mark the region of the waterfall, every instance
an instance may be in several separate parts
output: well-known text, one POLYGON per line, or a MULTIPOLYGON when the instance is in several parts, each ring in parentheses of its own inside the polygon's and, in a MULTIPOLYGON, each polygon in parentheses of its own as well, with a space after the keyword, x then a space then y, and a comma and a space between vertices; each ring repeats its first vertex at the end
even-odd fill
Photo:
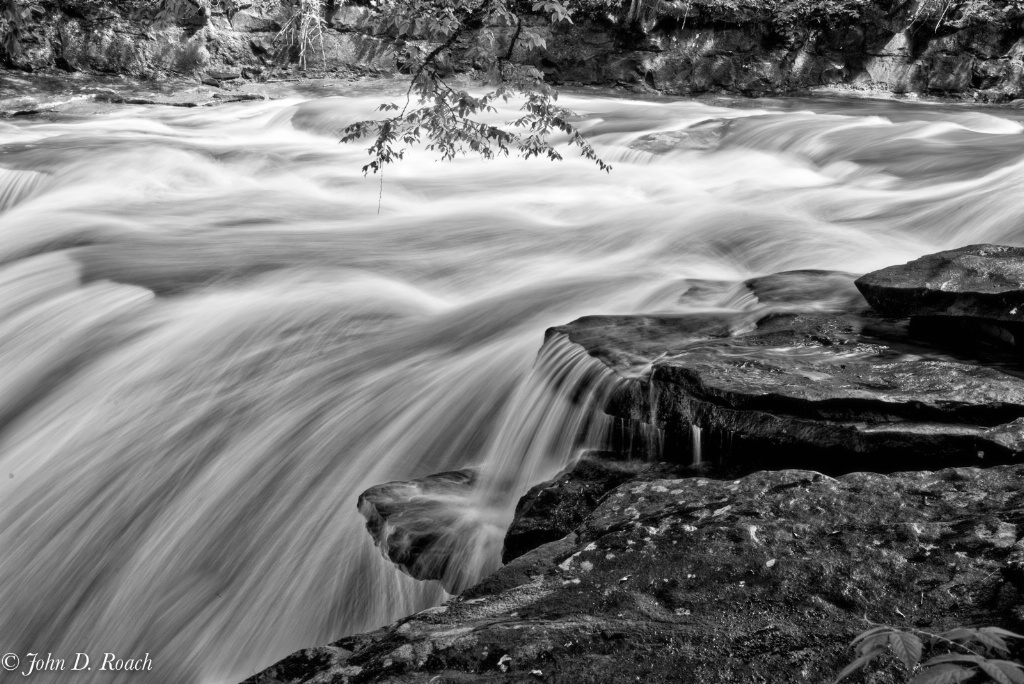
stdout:
MULTIPOLYGON (((756 304, 738 282, 785 269, 814 268, 860 273, 968 242, 1024 243, 1024 155, 1019 112, 868 102, 847 113, 842 102, 812 99, 737 108, 681 100, 639 101, 603 95, 566 95, 559 101, 580 113, 579 127, 616 170, 607 175, 569 154, 563 163, 463 159, 444 165, 420 149, 381 178, 360 175, 365 149, 336 142, 338 126, 370 115, 385 96, 363 93, 352 97, 254 102, 191 110, 133 106, 87 117, 16 118, 0 129, 0 606, 2 650, 73 659, 76 652, 152 658, 146 681, 178 684, 236 682, 294 650, 376 627, 444 600, 441 585, 405 577, 375 549, 355 502, 368 486, 470 466, 480 467, 479 486, 462 506, 473 532, 461 538, 460 587, 497 566, 503 530, 520 495, 617 429, 595 409, 618 378, 547 328, 585 315, 748 310, 756 304), (684 144, 691 131, 712 126, 721 134, 698 145, 684 144), (678 146, 644 144, 653 134, 678 146)), ((76 682, 144 681, 95 669, 73 674, 76 682)), ((32 681, 68 681, 70 673, 37 673, 32 681)))

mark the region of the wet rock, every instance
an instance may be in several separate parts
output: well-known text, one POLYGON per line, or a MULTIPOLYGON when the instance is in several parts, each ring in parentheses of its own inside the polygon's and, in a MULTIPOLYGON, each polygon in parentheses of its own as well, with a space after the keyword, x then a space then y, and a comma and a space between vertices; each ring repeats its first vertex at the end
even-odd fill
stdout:
POLYGON ((636 461, 625 461, 610 452, 589 452, 571 467, 554 479, 534 486, 519 500, 513 521, 505 537, 502 562, 506 564, 541 545, 560 539, 574 530, 596 506, 605 494, 624 482, 634 478, 644 464, 636 461))
POLYGON ((783 272, 750 279, 744 283, 761 304, 776 305, 791 308, 843 311, 857 310, 866 307, 866 302, 854 285, 855 275, 847 273, 832 271, 807 269, 783 272))
POLYGON ((910 317, 912 330, 918 335, 943 346, 977 351, 992 348, 1007 349, 1019 355, 1024 345, 1024 249, 997 245, 974 245, 929 255, 903 265, 891 267, 865 275, 857 281, 857 286, 876 310, 889 317, 910 317))
POLYGON ((1024 321, 1024 248, 993 245, 973 245, 928 255, 903 265, 893 266, 867 274, 856 281, 856 285, 873 308, 885 316, 899 318, 915 316, 960 316, 1018 323, 1024 321))
POLYGON ((241 73, 236 71, 214 70, 209 70, 207 73, 209 77, 218 81, 229 81, 241 78, 241 73))
MULTIPOLYGON (((853 658, 848 641, 871 621, 909 627, 926 625, 933 632, 959 625, 995 625, 1020 631, 1023 596, 1011 571, 1024 523, 1024 466, 965 468, 886 475, 859 473, 834 478, 812 471, 759 472, 736 480, 670 479, 624 483, 607 495, 576 532, 523 555, 463 596, 379 630, 301 652, 246 680, 253 684, 289 684, 308 681, 356 682, 527 681, 536 670, 550 681, 594 682, 631 681, 702 683, 829 681, 853 658)), ((872 681, 886 684, 905 680, 896 669, 872 673, 872 681)))
POLYGON ((735 315, 710 313, 681 316, 585 316, 568 325, 549 329, 545 335, 549 339, 555 335, 564 335, 573 343, 581 346, 592 356, 606 363, 612 370, 627 376, 634 372, 641 372, 648 368, 653 360, 663 355, 669 348, 701 341, 724 338, 744 325, 744 321, 735 315))
POLYGON ((605 410, 616 417, 649 425, 665 434, 665 459, 722 461, 749 468, 810 467, 837 474, 867 467, 887 472, 897 469, 1014 462, 1024 451, 1024 382, 1002 370, 956 360, 914 342, 902 328, 854 314, 782 313, 765 316, 744 331, 742 317, 728 322, 714 315, 681 316, 676 318, 616 317, 602 321, 590 317, 550 331, 549 335, 564 335, 624 379, 615 389, 605 410))
POLYGON ((474 514, 473 488, 479 474, 473 468, 436 474, 417 480, 391 482, 370 488, 360 495, 356 505, 367 522, 367 529, 384 556, 412 577, 424 580, 440 580, 450 592, 461 590, 465 583, 461 565, 461 552, 465 544, 471 542, 479 523, 474 514))
POLYGON ((711 120, 692 125, 686 129, 677 131, 666 131, 651 133, 640 137, 630 145, 630 148, 656 154, 664 154, 681 150, 709 150, 717 147, 727 128, 728 122, 723 120, 711 120))

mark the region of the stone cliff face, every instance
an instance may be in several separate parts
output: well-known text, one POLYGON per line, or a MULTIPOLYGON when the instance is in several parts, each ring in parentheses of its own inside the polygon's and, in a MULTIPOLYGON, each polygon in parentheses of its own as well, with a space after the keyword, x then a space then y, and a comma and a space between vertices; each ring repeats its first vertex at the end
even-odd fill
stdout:
MULTIPOLYGON (((583 3, 575 12, 575 22, 553 26, 538 16, 527 20, 546 45, 516 51, 517 60, 536 65, 554 83, 614 86, 673 94, 727 92, 754 96, 805 92, 818 87, 849 87, 905 93, 964 96, 996 103, 1024 97, 1024 28, 1014 9, 995 2, 974 3, 959 10, 956 3, 827 0, 761 6, 758 1, 670 0, 633 15, 623 7, 583 3)), ((213 2, 210 8, 153 24, 151 4, 114 0, 102 3, 55 3, 25 36, 23 53, 12 61, 24 69, 60 68, 120 73, 136 76, 184 75, 209 76, 210 70, 258 79, 268 68, 300 58, 288 24, 298 9, 286 0, 270 0, 253 4, 213 2)), ((357 68, 380 72, 401 71, 404 54, 426 46, 419 41, 392 40, 372 7, 329 4, 325 9, 327 28, 304 56, 305 66, 315 71, 357 68)), ((468 49, 478 38, 470 35, 459 45, 468 49)), ((472 71, 472 64, 464 61, 458 69, 472 71)))
POLYGON ((991 102, 1024 96, 1024 34, 1019 23, 991 22, 979 25, 941 27, 921 21, 919 4, 900 5, 883 1, 870 4, 860 16, 826 20, 799 17, 783 22, 771 15, 684 13, 691 3, 666 3, 646 29, 627 31, 609 22, 585 21, 578 26, 550 30, 549 50, 536 61, 556 80, 598 84, 616 83, 647 87, 669 94, 687 94, 721 90, 749 95, 786 94, 824 86, 844 86, 905 93, 970 95, 991 102))
MULTIPOLYGON (((209 7, 191 11, 187 7, 164 17, 154 9, 173 3, 142 3, 129 0, 79 1, 48 2, 45 14, 28 21, 20 55, 2 55, 11 66, 30 71, 51 69, 122 74, 137 77, 193 76, 222 80, 261 77, 271 67, 297 62, 300 49, 292 29, 298 8, 286 1, 265 0, 254 3, 212 2, 209 7)), ((329 8, 326 30, 307 48, 303 66, 318 72, 354 67, 385 73, 396 70, 395 48, 386 37, 374 37, 345 23, 346 11, 329 8)))

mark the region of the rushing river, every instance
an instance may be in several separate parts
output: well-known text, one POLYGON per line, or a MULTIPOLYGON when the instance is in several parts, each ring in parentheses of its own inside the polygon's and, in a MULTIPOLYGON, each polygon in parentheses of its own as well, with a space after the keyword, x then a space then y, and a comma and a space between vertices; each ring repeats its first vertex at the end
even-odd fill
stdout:
POLYGON ((338 145, 338 128, 371 114, 381 95, 306 101, 295 99, 190 110, 134 107, 92 117, 8 120, 0 131, 0 652, 93 658, 92 673, 35 674, 33 681, 112 681, 97 671, 103 653, 152 658, 153 671, 124 679, 178 684, 236 682, 292 651, 376 626, 444 600, 440 587, 402 575, 375 550, 354 502, 371 485, 479 463, 492 474, 487 499, 472 512, 483 530, 470 563, 476 574, 495 568, 502 530, 520 493, 567 463, 580 416, 538 376, 574 372, 574 359, 550 358, 534 368, 545 328, 591 313, 673 312, 709 304, 679 299, 695 279, 731 280, 800 267, 864 272, 940 249, 978 242, 1024 244, 1024 136, 1017 112, 864 101, 778 101, 719 107, 687 101, 634 101, 603 96, 563 96, 613 173, 607 175, 569 151, 564 162, 465 159, 446 164, 418 152, 380 177, 363 177, 364 145, 338 145))

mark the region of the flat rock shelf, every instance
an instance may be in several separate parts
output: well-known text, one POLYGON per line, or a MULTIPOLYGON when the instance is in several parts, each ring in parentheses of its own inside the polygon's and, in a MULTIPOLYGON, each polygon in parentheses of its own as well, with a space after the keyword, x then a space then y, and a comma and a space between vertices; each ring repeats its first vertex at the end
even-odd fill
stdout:
POLYGON ((548 331, 548 338, 563 337, 580 346, 623 378, 604 409, 633 427, 652 426, 662 434, 657 456, 670 460, 723 461, 745 468, 806 467, 833 473, 864 469, 890 471, 902 469, 1015 462, 1024 448, 1024 382, 1006 370, 946 356, 906 335, 906 327, 862 314, 786 313, 768 315, 754 322, 717 315, 669 317, 588 317, 548 331))

